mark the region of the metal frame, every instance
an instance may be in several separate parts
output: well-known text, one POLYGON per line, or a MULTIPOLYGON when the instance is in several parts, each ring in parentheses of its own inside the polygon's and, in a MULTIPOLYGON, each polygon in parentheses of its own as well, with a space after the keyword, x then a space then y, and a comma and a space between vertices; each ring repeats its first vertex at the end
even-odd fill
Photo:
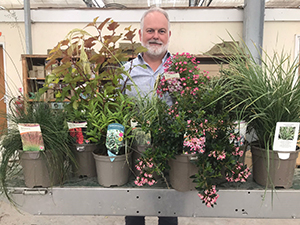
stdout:
POLYGON ((287 189, 283 190, 232 190, 219 190, 220 196, 214 209, 209 208, 205 206, 197 195, 197 191, 183 192, 179 192, 171 189, 131 188, 112 188, 90 187, 55 187, 51 189, 45 189, 11 188, 10 191, 14 200, 18 205, 20 209, 34 215, 112 215, 116 216, 129 215, 158 216, 199 217, 255 218, 300 218, 300 211, 298 208, 300 200, 300 190, 287 189))

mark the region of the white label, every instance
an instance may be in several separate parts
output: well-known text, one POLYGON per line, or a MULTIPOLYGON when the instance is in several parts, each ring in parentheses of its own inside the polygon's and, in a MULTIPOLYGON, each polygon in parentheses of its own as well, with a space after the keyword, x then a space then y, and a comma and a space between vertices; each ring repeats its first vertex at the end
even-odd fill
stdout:
POLYGON ((77 123, 67 122, 68 126, 69 129, 80 128, 86 128, 87 126, 87 122, 79 122, 77 123))
POLYGON ((180 77, 179 73, 169 73, 168 72, 164 73, 164 75, 166 80, 169 79, 176 78, 180 78, 180 77))

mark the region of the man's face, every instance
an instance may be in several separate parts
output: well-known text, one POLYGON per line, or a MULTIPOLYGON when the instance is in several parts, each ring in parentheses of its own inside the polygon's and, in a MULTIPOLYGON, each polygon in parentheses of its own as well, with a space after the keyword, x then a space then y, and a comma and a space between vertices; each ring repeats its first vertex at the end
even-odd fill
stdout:
POLYGON ((168 28, 168 21, 167 19, 162 13, 158 12, 152 12, 148 14, 147 14, 145 18, 144 19, 144 23, 143 30, 139 31, 140 38, 142 45, 148 49, 147 54, 151 55, 152 56, 159 56, 163 55, 167 51, 169 40, 171 33, 168 28))

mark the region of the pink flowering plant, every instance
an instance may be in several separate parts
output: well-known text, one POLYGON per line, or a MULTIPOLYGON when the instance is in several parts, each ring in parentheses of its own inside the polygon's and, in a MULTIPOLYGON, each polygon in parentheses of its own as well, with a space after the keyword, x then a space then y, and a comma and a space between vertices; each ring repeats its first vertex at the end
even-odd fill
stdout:
POLYGON ((155 169, 154 165, 151 157, 148 161, 146 158, 147 157, 144 157, 137 160, 137 164, 135 165, 136 169, 140 172, 140 175, 136 177, 135 181, 133 182, 138 186, 143 186, 147 184, 147 185, 151 186, 157 182, 154 177, 155 169))
POLYGON ((152 140, 152 148, 147 150, 142 159, 137 165, 140 169, 141 174, 135 182, 139 186, 150 183, 154 185, 153 176, 149 177, 149 173, 157 173, 163 175, 165 170, 169 169, 168 160, 180 154, 193 154, 198 159, 192 162, 197 166, 198 172, 190 177, 197 185, 198 195, 203 202, 209 207, 214 207, 218 198, 218 185, 222 182, 245 182, 250 174, 249 169, 244 165, 240 159, 244 153, 242 146, 243 141, 237 132, 235 134, 237 115, 231 111, 230 98, 230 88, 222 77, 210 78, 208 72, 200 70, 201 66, 194 56, 187 53, 177 54, 167 60, 165 67, 165 74, 162 75, 158 84, 157 92, 158 98, 169 94, 173 101, 172 106, 167 105, 163 100, 158 99, 156 119, 150 122, 142 124, 142 129, 151 133, 152 140))

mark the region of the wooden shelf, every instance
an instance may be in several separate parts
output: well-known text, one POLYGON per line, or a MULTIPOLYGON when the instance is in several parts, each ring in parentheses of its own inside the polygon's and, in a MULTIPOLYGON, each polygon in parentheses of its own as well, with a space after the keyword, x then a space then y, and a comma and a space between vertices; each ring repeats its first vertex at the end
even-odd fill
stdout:
POLYGON ((45 80, 45 78, 39 78, 31 77, 26 78, 29 80, 45 80))
MULTIPOLYGON (((41 87, 42 89, 44 82, 45 84, 46 76, 51 73, 51 68, 46 70, 45 68, 46 66, 48 55, 40 55, 34 54, 36 55, 23 54, 22 56, 21 54, 22 62, 22 67, 23 83, 24 97, 27 101, 32 102, 35 100, 31 99, 32 95, 36 94, 41 87), (36 68, 36 71, 32 70, 36 68), (32 71, 34 72, 29 72, 32 71)), ((41 100, 44 100, 50 102, 55 102, 55 100, 52 92, 49 91, 49 93, 45 93, 41 100)))
MULTIPOLYGON (((22 61, 22 65, 23 85, 24 97, 28 100, 33 101, 29 98, 32 94, 33 93, 37 93, 38 89, 42 87, 43 83, 44 83, 46 74, 44 68, 46 63, 47 55, 31 55, 23 54, 21 55, 22 61), (43 68, 43 70, 36 71, 38 73, 39 71, 39 76, 43 75, 43 77, 30 77, 30 71, 34 71, 33 69, 35 67, 39 67, 39 69, 43 68)), ((32 72, 31 76, 32 75, 34 75, 34 72, 32 72)))

